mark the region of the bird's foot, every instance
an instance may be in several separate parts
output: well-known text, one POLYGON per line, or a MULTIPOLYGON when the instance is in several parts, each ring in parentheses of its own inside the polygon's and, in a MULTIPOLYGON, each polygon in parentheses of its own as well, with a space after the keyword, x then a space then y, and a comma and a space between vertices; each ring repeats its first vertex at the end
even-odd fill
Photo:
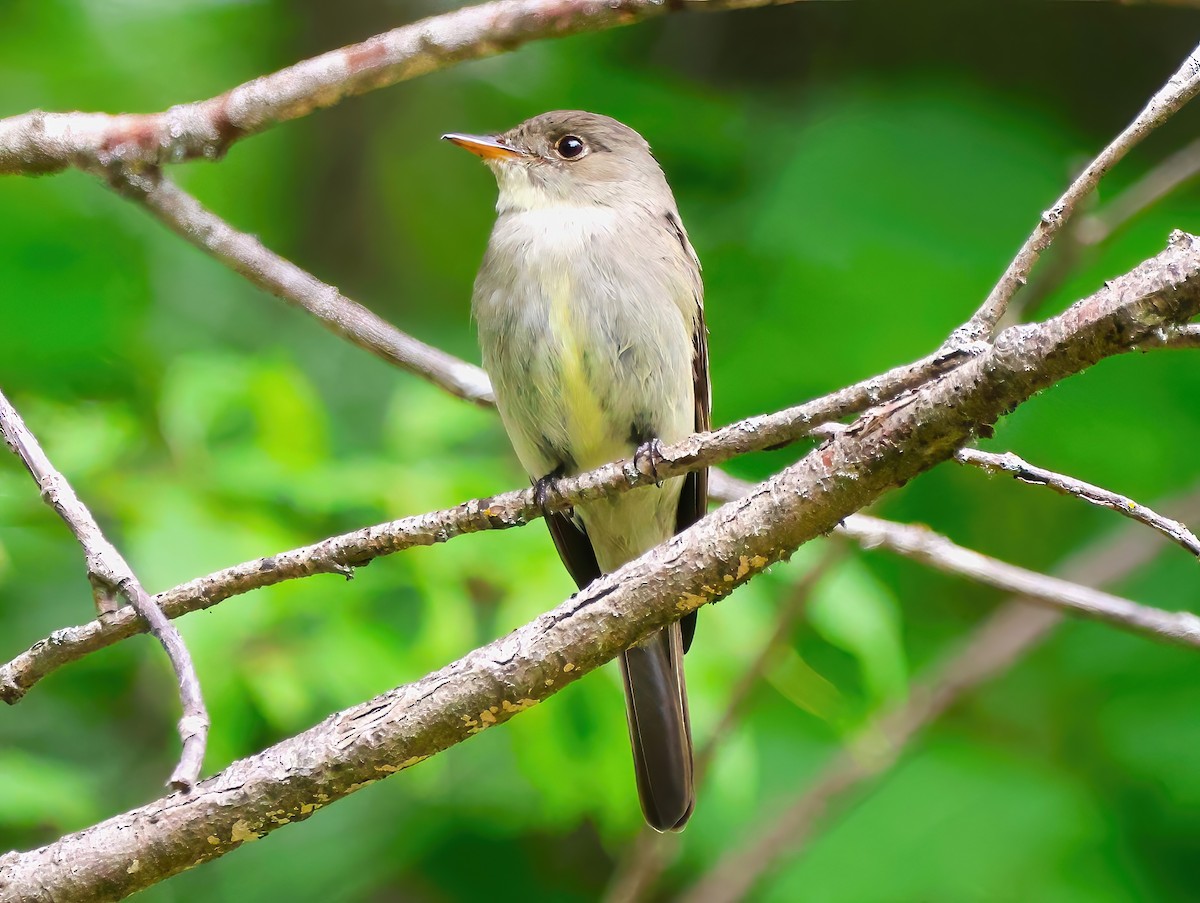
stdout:
POLYGON ((544 518, 548 518, 554 512, 549 503, 552 493, 557 494, 555 483, 564 474, 564 468, 560 466, 534 482, 534 501, 541 511, 544 518))
POLYGON ((665 459, 662 449, 662 442, 657 438, 653 438, 641 444, 636 450, 633 459, 635 466, 641 471, 641 462, 645 459, 647 468, 654 479, 655 485, 661 488, 664 483, 658 472, 658 467, 665 459))

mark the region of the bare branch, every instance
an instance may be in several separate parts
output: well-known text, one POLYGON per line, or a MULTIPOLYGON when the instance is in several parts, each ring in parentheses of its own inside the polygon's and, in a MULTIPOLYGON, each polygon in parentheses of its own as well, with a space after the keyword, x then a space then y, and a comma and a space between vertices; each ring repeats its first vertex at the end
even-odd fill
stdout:
POLYGON ((1072 496, 1119 513, 1160 532, 1195 556, 1200 557, 1200 540, 1183 524, 1165 517, 1127 497, 1083 481, 1032 465, 1013 453, 996 454, 964 447, 955 456, 956 462, 977 467, 993 474, 1003 473, 1029 484, 1045 486, 1061 494, 1072 496))
MULTIPOLYGON (((843 442, 873 435, 882 421, 910 409, 931 392, 939 400, 933 405, 957 407, 964 379, 989 399, 992 374, 1019 362, 1026 368, 1013 388, 1050 383, 1076 368, 1083 369, 1105 354, 1129 350, 1166 324, 1188 320, 1200 306, 1200 240, 1177 232, 1166 251, 1043 325, 1014 327, 1001 335, 996 344, 933 382, 875 409, 817 450, 826 457, 843 442), (1063 359, 1046 360, 1041 353, 1050 346, 1064 348, 1063 359)), ((168 617, 203 608, 237 593, 316 573, 342 573, 375 557, 417 545, 430 545, 463 533, 523 525, 541 514, 531 489, 504 494, 338 536, 316 544, 236 566, 178 587, 158 600, 168 617)), ((549 509, 561 508, 719 462, 748 451, 772 447, 802 437, 817 424, 836 419, 882 390, 967 353, 959 348, 945 357, 933 357, 787 411, 756 417, 663 448, 652 473, 646 460, 612 463, 589 473, 559 480, 547 500, 549 509)), ((14 703, 43 675, 64 664, 140 631, 137 619, 119 612, 107 620, 57 631, 0 669, 0 699, 14 703)), ((935 427, 941 418, 933 417, 912 434, 933 429, 933 454, 950 456, 964 443, 950 447, 935 427)), ((1000 414, 989 407, 971 422, 969 430, 992 421, 1000 414)), ((1162 626, 1171 637, 1176 626, 1147 621, 1140 628, 1151 632, 1162 626)), ((907 440, 891 447, 889 457, 908 444, 907 440)), ((896 486, 908 479, 897 475, 896 486)))
POLYGON ((1196 139, 1165 158, 1100 210, 1079 217, 1076 233, 1079 243, 1085 246, 1094 246, 1107 240, 1120 228, 1139 214, 1200 174, 1200 139, 1196 139))
MULTIPOLYGON (((903 708, 880 716, 860 732, 860 740, 835 757, 764 830, 730 853, 683 898, 691 903, 716 903, 745 898, 760 878, 785 854, 795 855, 811 839, 831 810, 852 804, 852 793, 891 767, 916 734, 967 693, 988 680, 1006 672, 1013 663, 1030 650, 1061 621, 1062 613, 1031 606, 1020 597, 1008 601, 915 688, 903 708)), ((1141 530, 1125 529, 1072 556, 1058 572, 1064 580, 1102 585, 1118 581, 1149 563, 1162 547, 1141 530)), ((1194 492, 1170 507, 1180 519, 1200 517, 1200 492, 1194 492)))
POLYGON ((139 173, 116 173, 109 176, 109 183, 124 196, 144 206, 171 230, 208 253, 264 291, 300 308, 317 318, 326 329, 389 363, 425 379, 457 397, 486 406, 494 403, 490 382, 482 369, 405 334, 366 308, 265 247, 255 236, 237 231, 156 170, 139 173))
POLYGON ((1072 183, 1054 205, 1042 214, 1040 221, 983 303, 967 323, 955 330, 943 347, 949 348, 986 338, 1000 321, 1013 297, 1025 283, 1038 259, 1075 211, 1080 202, 1094 190, 1105 173, 1151 132, 1167 120, 1200 91, 1200 46, 1197 46, 1163 88, 1159 90, 1137 116, 1092 162, 1072 183))
POLYGON ((939 570, 968 577, 976 582, 1023 595, 1030 602, 1113 624, 1130 631, 1154 636, 1160 639, 1200 647, 1200 617, 1190 612, 1170 612, 1146 606, 1075 583, 1024 569, 954 544, 945 537, 921 526, 896 524, 861 515, 846 520, 842 531, 866 548, 886 548, 939 570))
POLYGON ((102 619, 119 614, 116 604, 117 594, 125 596, 140 619, 165 649, 175 673, 181 700, 182 716, 178 726, 182 742, 181 758, 169 781, 170 785, 182 790, 190 789, 198 779, 204 756, 209 722, 191 657, 179 633, 142 587, 129 565, 103 534, 91 513, 78 497, 64 476, 56 470, 18 413, 5 396, 0 392, 0 433, 9 447, 23 462, 41 491, 42 498, 65 522, 84 550, 87 572, 102 619))
POLYGON ((55 172, 73 165, 84 169, 157 166, 199 158, 218 159, 236 142, 278 124, 333 105, 345 98, 436 71, 447 66, 512 50, 530 41, 628 25, 678 10, 716 10, 763 6, 796 0, 684 0, 668 3, 663 0, 500 0, 431 17, 304 61, 239 86, 213 98, 150 114, 50 113, 36 111, 0 121, 0 174, 55 172))
MULTIPOLYGON (((48 898, 119 897, 223 854, 389 774, 409 766, 531 706, 611 658, 642 637, 706 603, 725 596, 775 562, 916 475, 953 456, 981 425, 990 424, 1037 392, 1109 355, 1135 347, 1149 331, 1200 314, 1200 239, 1175 232, 1167 251, 1038 327, 1015 327, 999 336, 994 348, 898 402, 883 406, 752 491, 615 572, 601 577, 550 613, 431 675, 332 717, 310 730, 230 767, 186 796, 173 795, 36 850, 0 856, 0 891, 15 899, 32 887, 48 898)), ((1200 646, 1200 631, 1177 640, 1200 646)))
POLYGON ((1145 210, 1200 173, 1200 140, 1196 140, 1164 159, 1100 210, 1089 212, 1082 208, 1096 199, 1094 195, 1083 200, 1077 213, 1064 227, 1057 240, 1053 254, 1036 272, 1026 288, 1013 300, 999 324, 1001 328, 1016 323, 1037 312, 1043 301, 1059 288, 1090 250, 1106 241, 1118 230, 1145 210))

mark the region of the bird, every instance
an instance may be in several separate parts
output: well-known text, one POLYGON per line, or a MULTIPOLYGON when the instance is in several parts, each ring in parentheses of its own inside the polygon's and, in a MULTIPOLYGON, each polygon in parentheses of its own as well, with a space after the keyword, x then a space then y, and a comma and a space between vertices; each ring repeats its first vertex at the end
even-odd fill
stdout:
MULTIPOLYGON (((497 216, 473 289, 472 306, 484 367, 491 379, 500 416, 517 457, 543 500, 552 480, 654 450, 710 427, 711 396, 701 268, 666 179, 646 140, 635 130, 608 116, 566 109, 540 114, 499 135, 446 134, 443 138, 481 157, 494 174, 498 185, 497 216)), ((637 790, 646 823, 659 832, 683 830, 694 809, 693 748, 682 657, 696 632, 694 611, 629 648, 620 657, 637 790)), ((545 511, 551 536, 565 567, 581 590, 701 519, 707 505, 707 473, 702 470, 583 504, 564 512, 545 511)))

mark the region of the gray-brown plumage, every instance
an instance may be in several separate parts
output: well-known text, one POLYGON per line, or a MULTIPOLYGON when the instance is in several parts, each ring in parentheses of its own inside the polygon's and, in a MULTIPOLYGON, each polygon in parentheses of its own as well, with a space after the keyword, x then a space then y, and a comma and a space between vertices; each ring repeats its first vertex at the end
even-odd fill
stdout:
MULTIPOLYGON (((498 216, 475 286, 473 305, 485 367, 492 379, 502 420, 522 465, 534 481, 583 471, 630 456, 654 438, 670 443, 709 426, 709 381, 700 269, 664 175, 640 134, 610 118, 576 110, 541 114, 500 136, 445 136, 482 157, 495 173, 499 187, 498 216)), ((638 792, 648 824, 659 830, 682 830, 694 807, 691 733, 681 658, 694 633, 695 613, 626 650, 621 661, 638 792)), ((570 514, 551 514, 547 520, 558 552, 579 587, 623 565, 702 517, 706 503, 706 475, 702 472, 579 506, 570 514)))

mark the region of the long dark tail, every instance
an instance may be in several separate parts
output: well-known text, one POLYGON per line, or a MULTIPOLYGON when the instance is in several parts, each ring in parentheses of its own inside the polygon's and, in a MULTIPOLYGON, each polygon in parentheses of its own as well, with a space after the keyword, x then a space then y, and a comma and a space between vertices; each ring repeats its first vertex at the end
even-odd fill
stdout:
POLYGON ((678 831, 684 828, 694 808, 693 755, 683 664, 683 649, 680 623, 673 623, 621 655, 621 668, 626 691, 627 713, 639 797, 647 824, 659 831, 678 831))

